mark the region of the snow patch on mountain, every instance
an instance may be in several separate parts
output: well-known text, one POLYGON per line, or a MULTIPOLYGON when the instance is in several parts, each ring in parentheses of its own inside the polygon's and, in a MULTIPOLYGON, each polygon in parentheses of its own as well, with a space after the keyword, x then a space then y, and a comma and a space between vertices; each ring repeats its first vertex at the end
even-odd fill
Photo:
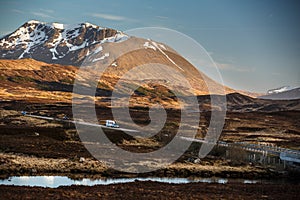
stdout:
POLYGON ((100 46, 92 53, 96 54, 103 50, 103 48, 104 47, 100 46))
POLYGON ((148 49, 148 48, 152 49, 156 51, 156 48, 147 41, 148 42, 145 42, 143 46, 146 48, 144 49, 148 49))
POLYGON ((30 30, 30 28, 21 27, 21 28, 14 32, 8 39, 11 39, 9 40, 5 40, 4 38, 0 40, 0 46, 3 46, 7 48, 12 47, 14 47, 18 45, 25 46, 27 46, 27 49, 23 50, 28 52, 28 46, 31 47, 38 44, 43 43, 47 40, 47 37, 44 32, 43 32, 38 29, 33 29, 33 31, 30 30))
POLYGON ((102 30, 102 28, 96 25, 86 22, 85 24, 87 27, 91 27, 97 29, 101 28, 102 30))
POLYGON ((116 67, 118 66, 117 63, 118 62, 115 62, 111 64, 111 66, 116 67))
POLYGON ((164 45, 156 43, 157 42, 151 41, 149 38, 148 41, 146 41, 143 45, 144 48, 147 49, 153 49, 154 51, 158 50, 159 51, 172 63, 181 70, 184 71, 183 68, 182 68, 175 63, 163 50, 166 50, 166 47, 164 45))
POLYGON ((99 58, 93 59, 92 63, 93 62, 96 62, 100 60, 103 60, 107 57, 109 57, 109 53, 105 53, 104 55, 99 58))
POLYGON ((178 68, 183 71, 185 70, 179 66, 161 49, 162 47, 165 51, 166 49, 164 46, 153 41, 151 41, 152 45, 151 46, 153 45, 154 48, 159 50, 166 58, 178 68))
POLYGON ((43 23, 45 22, 41 22, 36 20, 31 20, 26 23, 31 24, 36 24, 43 23))
POLYGON ((116 42, 116 43, 125 41, 126 40, 130 37, 120 32, 119 32, 114 36, 105 38, 100 42, 103 43, 116 42))
POLYGON ((52 26, 57 29, 64 29, 64 24, 56 23, 52 23, 52 26))

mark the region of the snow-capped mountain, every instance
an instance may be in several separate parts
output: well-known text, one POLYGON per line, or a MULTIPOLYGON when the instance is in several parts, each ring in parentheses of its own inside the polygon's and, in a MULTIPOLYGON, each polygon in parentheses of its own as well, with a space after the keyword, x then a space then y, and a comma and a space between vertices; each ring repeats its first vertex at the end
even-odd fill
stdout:
MULTIPOLYGON (((214 88, 214 94, 222 93, 223 86, 214 81, 198 70, 190 63, 169 46, 149 39, 140 38, 126 35, 119 31, 113 29, 100 27, 89 23, 84 23, 73 25, 67 25, 56 23, 45 23, 37 21, 29 21, 10 34, 0 39, 0 59, 11 61, 22 59, 20 62, 25 62, 30 59, 34 64, 34 60, 43 62, 49 64, 56 64, 78 66, 89 64, 95 64, 96 67, 106 66, 105 75, 117 79, 125 74, 137 66, 142 66, 157 63, 168 66, 180 73, 188 79, 192 88, 184 88, 183 94, 188 93, 193 93, 198 95, 209 94, 207 84, 210 83, 211 88, 214 88)), ((146 74, 156 74, 161 77, 162 71, 156 71, 151 68, 146 71, 137 69, 134 74, 133 80, 138 79, 146 74)), ((175 74, 168 74, 173 80, 173 85, 182 89, 182 80, 175 74)), ((232 88, 224 87, 227 93, 236 92, 232 88)), ((114 86, 107 82, 106 85, 111 88, 114 86)), ((0 76, 9 77, 1 72, 0 72, 0 76)), ((153 81, 149 79, 149 84, 153 81)))
POLYGON ((113 29, 100 27, 89 23, 84 23, 72 25, 67 25, 56 23, 47 23, 31 20, 24 24, 11 34, 7 35, 0 39, 0 58, 5 59, 12 59, 31 58, 49 63, 57 63, 77 66, 81 64, 85 57, 87 55, 96 48, 101 48, 100 45, 107 42, 120 42, 128 39, 129 37, 121 32, 113 29))
POLYGON ((265 99, 280 100, 287 100, 300 99, 300 87, 295 87, 285 86, 283 87, 271 90, 269 90, 267 95, 261 96, 257 98, 265 99))
POLYGON ((289 86, 284 86, 274 89, 268 90, 267 92, 268 96, 270 94, 275 94, 287 91, 294 89, 295 88, 293 88, 289 86))

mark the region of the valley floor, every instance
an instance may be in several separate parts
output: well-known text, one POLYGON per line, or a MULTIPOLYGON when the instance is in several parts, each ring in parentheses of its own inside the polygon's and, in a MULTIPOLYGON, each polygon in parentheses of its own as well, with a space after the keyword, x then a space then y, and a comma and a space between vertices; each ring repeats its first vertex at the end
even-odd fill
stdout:
MULTIPOLYGON (((106 166, 105 162, 100 162, 93 158, 85 148, 72 125, 21 116, 20 111, 26 107, 42 115, 60 117, 65 114, 71 116, 71 106, 67 104, 27 104, 23 102, 3 102, 0 109, 0 177, 6 178, 10 176, 34 175, 64 175, 72 178, 133 177, 137 174, 127 174, 112 170, 106 166)), ((300 189, 300 184, 236 184, 232 183, 222 184, 191 183, 187 184, 170 184, 151 182, 136 182, 123 184, 102 186, 78 186, 60 187, 55 189, 34 187, 0 186, 1 198, 8 197, 12 199, 26 198, 31 199, 39 199, 43 197, 47 199, 66 199, 87 198, 94 199, 98 197, 106 199, 131 199, 137 197, 152 199, 219 199, 223 198, 240 199, 297 199, 300 189)), ((299 150, 300 144, 300 129, 297 120, 300 115, 297 111, 266 113, 260 112, 236 113, 232 112, 227 114, 224 130, 220 139, 227 142, 237 142, 244 141, 255 143, 270 144, 299 150)), ((146 174, 139 175, 137 176, 173 177, 215 177, 259 179, 264 178, 296 178, 295 174, 291 174, 280 171, 275 171, 267 166, 240 161, 236 161, 220 157, 218 150, 196 163, 188 158, 196 158, 192 147, 178 161, 166 168, 146 174)), ((133 140, 121 134, 114 134, 113 141, 124 149, 145 152, 154 150, 164 145, 168 138, 159 137, 143 141, 133 140)), ((178 112, 171 110, 169 126, 162 133, 172 135, 172 129, 176 130, 178 112)), ((202 138, 210 118, 209 111, 201 114, 199 134, 196 136, 202 138)), ((142 121, 148 119, 147 110, 138 109, 133 112, 133 116, 142 121)), ((107 108, 98 109, 98 115, 105 119, 110 118, 111 114, 107 108)))

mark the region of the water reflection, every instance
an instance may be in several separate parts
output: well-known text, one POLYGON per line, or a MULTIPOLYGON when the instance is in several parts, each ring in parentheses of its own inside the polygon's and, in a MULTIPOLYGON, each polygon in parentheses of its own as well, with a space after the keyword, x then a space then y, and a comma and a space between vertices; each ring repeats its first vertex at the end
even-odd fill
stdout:
POLYGON ((60 186, 81 185, 87 186, 102 185, 117 184, 124 183, 128 183, 138 181, 152 181, 164 183, 178 184, 197 183, 215 183, 224 184, 234 182, 249 184, 260 182, 256 180, 234 179, 218 178, 214 177, 210 178, 198 178, 194 179, 186 178, 159 178, 155 177, 145 178, 126 178, 104 179, 96 179, 94 180, 86 178, 79 180, 74 180, 69 178, 65 176, 23 176, 19 177, 11 177, 8 179, 0 180, 0 185, 5 185, 28 186, 35 186, 55 188, 60 186))

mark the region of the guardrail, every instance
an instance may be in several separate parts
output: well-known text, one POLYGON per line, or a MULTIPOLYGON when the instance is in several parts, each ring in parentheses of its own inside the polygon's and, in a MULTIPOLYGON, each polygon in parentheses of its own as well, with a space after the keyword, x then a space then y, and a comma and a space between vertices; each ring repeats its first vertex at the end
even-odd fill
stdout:
POLYGON ((300 151, 281 147, 268 145, 256 144, 244 142, 228 143, 224 141, 211 142, 206 140, 190 138, 186 137, 180 137, 181 139, 195 142, 204 143, 209 143, 214 144, 219 146, 237 148, 252 152, 256 152, 266 154, 270 154, 278 156, 286 157, 291 160, 295 160, 292 162, 299 162, 300 164, 300 151))

